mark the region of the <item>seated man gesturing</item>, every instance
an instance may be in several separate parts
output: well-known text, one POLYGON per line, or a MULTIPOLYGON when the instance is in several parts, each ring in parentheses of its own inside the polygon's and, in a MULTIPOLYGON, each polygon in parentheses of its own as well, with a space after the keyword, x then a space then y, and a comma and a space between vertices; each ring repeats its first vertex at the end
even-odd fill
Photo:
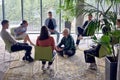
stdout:
MULTIPOLYGON (((9 21, 7 20, 3 20, 1 23, 2 27, 1 34, 1 36, 3 40, 8 42, 9 45, 10 43, 11 49, 10 50, 14 52, 15 51, 25 50, 26 52, 23 58, 23 60, 28 60, 26 61, 32 62, 33 60, 34 59, 30 56, 31 54, 32 47, 30 46, 26 43, 19 43, 8 33, 6 29, 8 29, 9 25, 9 21)), ((7 45, 7 44, 6 43, 6 45, 7 45)))
POLYGON ((73 39, 69 32, 69 29, 65 28, 63 32, 63 37, 61 41, 56 48, 56 50, 59 54, 60 55, 65 57, 69 57, 74 55, 76 51, 75 46, 74 40, 73 39), (62 47, 63 44, 64 47, 62 47))

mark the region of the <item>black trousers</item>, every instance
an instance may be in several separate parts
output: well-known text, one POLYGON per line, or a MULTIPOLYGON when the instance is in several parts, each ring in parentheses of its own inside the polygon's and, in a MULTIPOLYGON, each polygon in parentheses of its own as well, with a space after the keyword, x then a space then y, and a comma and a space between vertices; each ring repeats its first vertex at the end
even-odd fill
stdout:
MULTIPOLYGON (((77 38, 81 35, 84 36, 86 36, 85 33, 84 29, 80 27, 77 27, 77 29, 78 33, 77 38)), ((77 39, 76 42, 76 45, 79 45, 80 41, 80 40, 77 39)))
POLYGON ((76 51, 74 50, 65 50, 61 51, 57 51, 59 55, 63 56, 64 54, 67 55, 69 56, 67 57, 70 57, 74 55, 76 51))
POLYGON ((11 46, 11 51, 13 52, 17 51, 24 50, 26 51, 25 56, 30 56, 32 48, 31 46, 30 46, 26 43, 17 43, 11 46))
MULTIPOLYGON (((45 65, 46 63, 46 61, 42 61, 42 64, 45 65)), ((48 65, 52 65, 53 61, 52 62, 48 62, 48 65)))
POLYGON ((95 63, 96 62, 95 57, 98 57, 99 55, 98 51, 99 53, 99 49, 94 48, 90 48, 92 49, 86 50, 84 52, 85 62, 88 63, 95 63))

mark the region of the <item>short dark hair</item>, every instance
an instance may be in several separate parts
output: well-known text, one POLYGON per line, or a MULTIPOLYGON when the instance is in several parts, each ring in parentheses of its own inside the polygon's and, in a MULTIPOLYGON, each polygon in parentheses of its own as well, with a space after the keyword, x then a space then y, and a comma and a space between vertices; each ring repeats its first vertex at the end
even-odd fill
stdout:
POLYGON ((1 25, 5 25, 6 24, 10 22, 7 20, 3 20, 1 23, 1 25))
POLYGON ((28 22, 25 20, 23 20, 21 24, 22 25, 28 22))
POLYGON ((49 10, 48 14, 52 14, 51 10, 50 12, 49 10))

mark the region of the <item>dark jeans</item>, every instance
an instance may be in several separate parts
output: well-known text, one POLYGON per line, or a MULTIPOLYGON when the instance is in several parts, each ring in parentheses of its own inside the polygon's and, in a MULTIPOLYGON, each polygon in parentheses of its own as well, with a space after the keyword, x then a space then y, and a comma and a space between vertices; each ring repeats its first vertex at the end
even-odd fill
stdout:
POLYGON ((92 49, 86 50, 84 52, 85 62, 88 63, 95 63, 96 61, 95 62, 95 57, 99 57, 99 50, 101 45, 98 45, 94 48, 90 48, 92 49))
POLYGON ((31 46, 30 46, 26 43, 17 43, 11 46, 11 50, 12 52, 24 50, 26 51, 25 56, 30 56, 32 48, 31 46))
POLYGON ((78 38, 80 35, 85 36, 86 36, 84 32, 85 32, 83 28, 79 27, 77 27, 78 35, 77 36, 76 45, 79 45, 80 41, 78 38))
POLYGON ((57 51, 59 55, 63 56, 64 54, 67 55, 69 56, 67 57, 70 57, 74 55, 76 51, 74 50, 65 50, 61 51, 57 51))

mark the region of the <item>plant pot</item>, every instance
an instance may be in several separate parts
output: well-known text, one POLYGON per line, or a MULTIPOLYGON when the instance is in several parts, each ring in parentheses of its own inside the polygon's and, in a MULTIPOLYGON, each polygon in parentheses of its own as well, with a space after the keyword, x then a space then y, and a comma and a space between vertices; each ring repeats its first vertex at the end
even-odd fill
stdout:
POLYGON ((68 28, 71 32, 71 22, 69 21, 65 21, 65 28, 68 28))
POLYGON ((106 57, 105 60, 105 80, 116 80, 117 68, 117 61, 114 61, 113 57, 106 57))

